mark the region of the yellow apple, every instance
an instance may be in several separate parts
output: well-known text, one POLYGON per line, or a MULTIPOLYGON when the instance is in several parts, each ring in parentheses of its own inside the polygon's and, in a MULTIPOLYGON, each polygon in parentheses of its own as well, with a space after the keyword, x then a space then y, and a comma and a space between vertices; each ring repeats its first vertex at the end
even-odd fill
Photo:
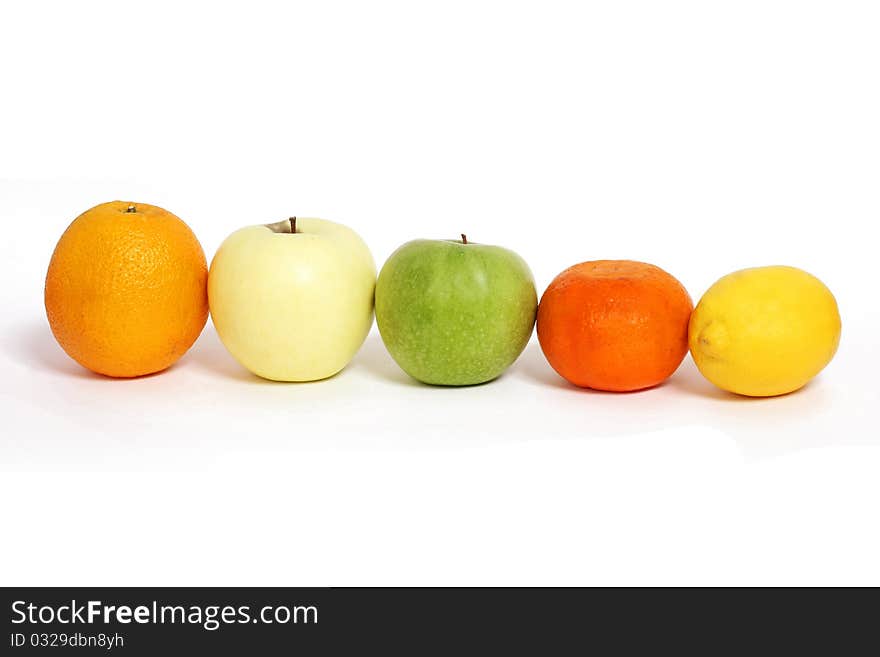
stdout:
POLYGON ((223 242, 213 260, 209 273, 208 292, 211 315, 220 339, 232 355, 247 369, 264 378, 280 381, 313 381, 333 376, 347 365, 361 346, 372 325, 376 266, 368 247, 353 230, 340 224, 316 218, 292 218, 275 224, 251 226, 236 231, 223 242))

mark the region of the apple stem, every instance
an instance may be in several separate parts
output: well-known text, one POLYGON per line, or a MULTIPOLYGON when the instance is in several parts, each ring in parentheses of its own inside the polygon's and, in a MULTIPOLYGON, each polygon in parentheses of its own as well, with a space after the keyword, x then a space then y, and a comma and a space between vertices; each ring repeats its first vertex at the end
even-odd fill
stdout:
POLYGON ((461 234, 462 242, 464 245, 468 244, 467 238, 465 234, 461 234))
POLYGON ((296 227, 296 216, 289 218, 290 227, 291 229, 291 233, 294 234, 297 232, 296 227))
POLYGON ((134 204, 130 204, 125 211, 127 213, 136 213, 137 211, 136 207, 134 204))

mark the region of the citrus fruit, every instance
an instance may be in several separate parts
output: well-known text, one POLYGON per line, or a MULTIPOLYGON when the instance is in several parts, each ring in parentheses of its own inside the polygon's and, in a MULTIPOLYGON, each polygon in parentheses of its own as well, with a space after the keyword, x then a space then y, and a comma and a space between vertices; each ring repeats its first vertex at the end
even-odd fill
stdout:
POLYGON ((785 394, 800 389, 831 361, 840 342, 841 321, 836 300, 828 288, 818 279, 806 272, 793 267, 771 266, 741 270, 725 276, 711 286, 699 302, 690 321, 689 346, 696 365, 707 379, 722 389, 748 396, 771 396, 785 394))
POLYGON ((170 212, 147 204, 116 201, 96 206, 77 217, 60 238, 50 261, 45 286, 45 305, 50 327, 59 344, 70 357, 92 371, 114 377, 133 377, 161 371, 176 362, 195 341, 205 324, 208 312, 206 259, 198 240, 186 224, 170 212))
POLYGON ((632 391, 654 386, 665 380, 677 369, 687 352, 687 327, 693 304, 686 290, 678 280, 660 268, 646 263, 624 260, 602 260, 578 264, 559 274, 545 291, 538 309, 537 331, 541 347, 551 366, 565 379, 578 386, 609 391, 632 391))

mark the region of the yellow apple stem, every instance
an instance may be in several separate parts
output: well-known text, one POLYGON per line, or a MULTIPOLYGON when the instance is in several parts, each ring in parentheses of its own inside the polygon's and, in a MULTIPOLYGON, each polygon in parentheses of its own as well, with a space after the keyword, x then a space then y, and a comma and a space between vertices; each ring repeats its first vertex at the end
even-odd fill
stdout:
POLYGON ((467 238, 465 234, 461 234, 462 242, 464 245, 468 244, 467 238))
POLYGON ((296 217, 291 217, 287 220, 284 220, 270 224, 265 224, 265 227, 275 233, 284 234, 293 234, 297 232, 296 223, 296 217))

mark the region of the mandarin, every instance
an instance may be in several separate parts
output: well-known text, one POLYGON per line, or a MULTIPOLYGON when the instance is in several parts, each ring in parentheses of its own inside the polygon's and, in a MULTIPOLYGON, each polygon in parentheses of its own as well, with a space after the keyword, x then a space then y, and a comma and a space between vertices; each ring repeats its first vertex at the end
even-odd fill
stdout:
POLYGON ((175 362, 192 346, 204 327, 208 314, 206 258, 199 242, 188 226, 172 213, 153 205, 115 201, 96 206, 77 217, 62 235, 51 258, 45 285, 45 305, 50 327, 57 341, 68 355, 87 369, 112 377, 135 377, 164 370, 175 362))
POLYGON ((624 260, 602 260, 578 264, 559 274, 546 290, 540 302, 537 320, 537 333, 541 347, 551 366, 564 378, 577 386, 609 391, 632 391, 652 387, 667 379, 679 366, 688 350, 688 322, 694 306, 689 294, 679 281, 659 267, 646 263, 624 260))

